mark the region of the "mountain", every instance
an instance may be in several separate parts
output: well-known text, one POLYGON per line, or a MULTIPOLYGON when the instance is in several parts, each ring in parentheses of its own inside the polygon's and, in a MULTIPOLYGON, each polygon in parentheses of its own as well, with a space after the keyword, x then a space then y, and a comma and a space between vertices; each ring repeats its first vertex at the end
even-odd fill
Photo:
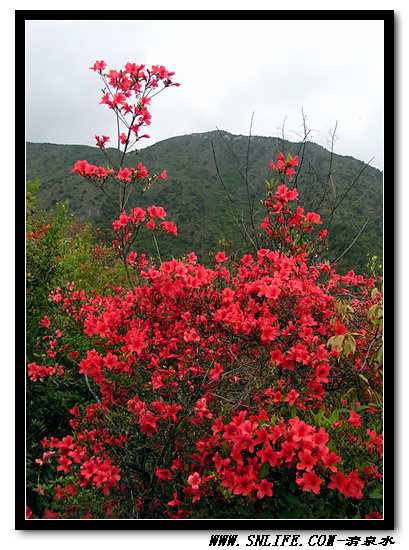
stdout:
MULTIPOLYGON (((339 203, 330 225, 330 257, 334 258, 345 251, 365 224, 364 229, 342 260, 342 267, 364 269, 368 254, 382 257, 383 173, 352 157, 333 155, 323 147, 311 142, 305 144, 288 142, 279 138, 254 136, 234 135, 224 131, 213 131, 170 138, 143 149, 137 154, 129 152, 124 165, 135 166, 137 162, 143 162, 152 174, 166 168, 169 179, 158 183, 144 194, 132 196, 127 207, 155 204, 164 206, 170 219, 177 223, 179 231, 178 238, 167 236, 161 239, 161 249, 166 252, 163 256, 179 256, 193 250, 205 261, 209 252, 218 248, 221 240, 247 250, 234 218, 240 216, 249 224, 248 204, 254 200, 256 222, 261 220, 263 212, 260 202, 264 194, 269 162, 279 151, 300 155, 303 160, 297 183, 302 205, 308 210, 319 211, 325 222, 330 220, 332 205, 339 203), (249 186, 248 194, 245 182, 247 171, 249 186)), ((76 160, 85 159, 92 163, 106 164, 100 149, 86 146, 33 143, 28 142, 26 148, 26 180, 39 178, 41 182, 39 196, 40 204, 47 210, 57 202, 68 198, 72 212, 82 219, 90 219, 103 228, 108 228, 117 213, 117 197, 113 182, 107 189, 110 199, 92 185, 70 171, 76 160)), ((108 153, 114 161, 118 151, 108 148, 108 153)), ((152 243, 145 241, 140 244, 153 252, 152 243)))

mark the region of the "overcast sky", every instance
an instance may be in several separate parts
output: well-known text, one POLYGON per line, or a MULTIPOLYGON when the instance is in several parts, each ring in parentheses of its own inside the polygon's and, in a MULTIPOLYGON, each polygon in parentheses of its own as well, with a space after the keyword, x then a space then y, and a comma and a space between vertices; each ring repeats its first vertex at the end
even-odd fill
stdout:
POLYGON ((236 134, 248 134, 251 115, 254 110, 253 135, 279 136, 284 118, 286 139, 297 142, 302 131, 301 109, 306 113, 308 126, 312 129, 311 140, 329 148, 329 131, 338 120, 338 131, 335 152, 367 161, 374 157, 372 165, 383 168, 383 21, 57 21, 27 21, 27 109, 26 133, 27 141, 95 145, 94 134, 115 135, 114 117, 107 107, 99 104, 101 86, 98 75, 88 69, 95 60, 104 59, 109 68, 119 68, 128 62, 164 65, 176 73, 175 79, 182 86, 167 90, 153 101, 151 111, 153 116, 149 140, 144 140, 145 146, 173 136, 213 130, 217 127, 236 134))

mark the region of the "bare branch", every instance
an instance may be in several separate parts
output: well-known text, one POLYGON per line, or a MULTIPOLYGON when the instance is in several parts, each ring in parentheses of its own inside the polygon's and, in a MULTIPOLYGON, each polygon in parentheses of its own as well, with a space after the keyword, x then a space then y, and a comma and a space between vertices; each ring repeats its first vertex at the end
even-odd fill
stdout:
POLYGON ((298 186, 298 177, 301 170, 303 164, 306 145, 309 136, 312 131, 307 127, 306 118, 307 118, 302 107, 303 130, 303 137, 298 151, 298 155, 301 159, 298 165, 297 172, 293 184, 296 189, 298 186))
POLYGON ((218 179, 230 203, 233 213, 233 217, 238 227, 241 234, 244 239, 249 241, 257 252, 257 246, 253 240, 250 236, 247 231, 244 223, 240 224, 239 222, 240 216, 233 199, 227 187, 224 182, 220 172, 215 151, 213 142, 211 139, 211 144, 214 162, 218 179))
POLYGON ((342 254, 337 257, 332 263, 335 264, 350 250, 357 240, 362 233, 365 229, 370 220, 368 218, 363 225, 358 233, 354 238, 350 244, 342 253, 342 254))

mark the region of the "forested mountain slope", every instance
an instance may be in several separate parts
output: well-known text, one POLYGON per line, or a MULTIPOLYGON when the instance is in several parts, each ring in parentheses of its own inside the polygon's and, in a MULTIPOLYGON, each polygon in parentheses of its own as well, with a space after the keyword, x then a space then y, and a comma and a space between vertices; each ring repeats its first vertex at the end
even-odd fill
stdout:
MULTIPOLYGON (((354 158, 332 154, 324 148, 311 142, 305 144, 293 143, 277 138, 252 136, 250 142, 247 136, 235 135, 221 131, 175 137, 161 141, 136 153, 129 153, 125 162, 126 166, 135 166, 137 162, 143 162, 151 173, 167 169, 168 179, 154 187, 143 195, 135 193, 130 199, 129 206, 156 204, 164 206, 170 219, 178 224, 179 238, 164 236, 162 246, 165 257, 178 256, 194 250, 205 260, 210 252, 218 248, 220 240, 246 249, 236 222, 237 217, 249 223, 249 201, 254 204, 256 221, 260 222, 263 212, 260 202, 264 194, 265 182, 269 176, 268 163, 280 151, 300 155, 302 163, 297 182, 302 204, 306 209, 320 212, 324 222, 330 222, 330 257, 334 258, 345 250, 366 223, 365 229, 343 259, 343 267, 363 269, 367 262, 367 254, 382 256, 382 213, 383 205, 382 172, 354 158), (333 216, 330 212, 338 205, 333 216), (247 176, 249 193, 246 186, 246 172, 247 176)), ((46 210, 59 201, 68 199, 72 212, 82 219, 90 219, 103 229, 108 228, 117 213, 115 183, 110 183, 108 190, 112 200, 78 176, 69 172, 76 160, 85 159, 92 163, 107 164, 99 148, 85 146, 27 143, 27 180, 39 178, 41 182, 39 199, 46 210)), ((151 251, 153 244, 147 241, 141 244, 151 251)), ((117 152, 108 148, 108 152, 114 160, 117 152)))

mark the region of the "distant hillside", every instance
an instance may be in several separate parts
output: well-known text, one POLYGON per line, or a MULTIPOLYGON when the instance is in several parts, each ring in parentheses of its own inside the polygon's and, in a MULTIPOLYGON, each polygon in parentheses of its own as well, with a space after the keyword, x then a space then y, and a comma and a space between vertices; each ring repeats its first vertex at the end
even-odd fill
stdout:
MULTIPOLYGON (((221 239, 237 245, 242 240, 233 218, 231 204, 218 178, 212 148, 213 143, 219 172, 238 213, 248 220, 248 200, 244 180, 248 143, 248 137, 217 131, 170 138, 143 149, 138 155, 130 153, 125 164, 131 166, 141 160, 152 173, 166 168, 169 178, 143 195, 131 197, 129 206, 159 204, 166 208, 169 219, 176 221, 180 233, 178 238, 164 237, 163 248, 169 256, 182 254, 194 250, 205 260, 221 239)), ((303 163, 298 179, 298 187, 304 208, 319 211, 324 220, 328 220, 333 201, 342 201, 332 221, 330 246, 332 258, 346 249, 368 218, 366 228, 343 259, 343 266, 362 269, 366 263, 368 254, 382 256, 382 172, 351 157, 332 155, 332 177, 329 182, 330 152, 315 143, 306 143, 303 163)), ((57 202, 68 199, 73 212, 83 219, 90 219, 103 228, 108 228, 117 210, 117 202, 114 184, 110 184, 111 201, 90 184, 70 172, 75 160, 82 159, 104 165, 104 158, 99 149, 85 146, 27 143, 27 179, 39 178, 41 182, 40 199, 42 206, 47 209, 57 202)), ((264 193, 264 184, 268 174, 268 162, 280 151, 299 154, 300 144, 287 142, 277 138, 253 136, 250 142, 248 169, 251 197, 255 197, 257 221, 261 219, 260 201, 264 193)), ((108 151, 115 158, 116 150, 108 151)), ((152 243, 143 243, 149 250, 152 243)))

